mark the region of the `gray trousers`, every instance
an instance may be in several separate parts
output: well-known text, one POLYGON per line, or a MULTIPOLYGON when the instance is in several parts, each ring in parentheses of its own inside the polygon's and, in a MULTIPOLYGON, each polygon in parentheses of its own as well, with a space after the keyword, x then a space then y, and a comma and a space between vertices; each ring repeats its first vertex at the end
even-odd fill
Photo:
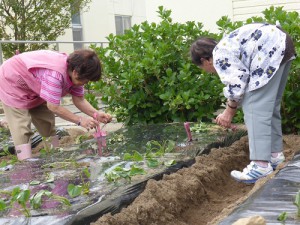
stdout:
POLYGON ((250 160, 254 160, 269 161, 271 157, 271 153, 280 152, 283 150, 282 127, 280 109, 282 96, 285 88, 290 67, 292 61, 289 61, 282 65, 265 86, 253 91, 245 93, 243 100, 241 104, 243 110, 245 123, 247 128, 249 141, 250 160))

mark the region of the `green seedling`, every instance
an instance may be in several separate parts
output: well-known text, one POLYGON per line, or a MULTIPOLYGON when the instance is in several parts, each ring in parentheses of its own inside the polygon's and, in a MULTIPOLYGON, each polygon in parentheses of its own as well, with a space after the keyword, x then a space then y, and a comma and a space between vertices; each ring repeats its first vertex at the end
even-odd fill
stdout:
POLYGON ((18 187, 16 188, 14 188, 11 195, 11 204, 15 202, 17 202, 21 207, 22 208, 17 210, 21 211, 26 217, 31 217, 30 208, 27 207, 27 203, 30 197, 30 190, 22 190, 18 187))
POLYGON ((90 190, 90 181, 85 181, 85 178, 89 178, 88 179, 90 178, 90 173, 88 169, 89 168, 84 168, 82 171, 81 176, 82 184, 82 188, 83 194, 89 194, 90 190))
POLYGON ((167 153, 172 152, 175 148, 175 142, 170 140, 160 143, 157 141, 152 140, 152 141, 147 142, 146 147, 146 153, 143 155, 140 153, 136 151, 133 152, 133 154, 128 153, 124 153, 123 160, 127 161, 131 161, 140 162, 144 160, 146 160, 146 162, 147 166, 151 168, 155 168, 162 164, 166 166, 170 166, 174 164, 176 162, 173 160, 166 162, 161 163, 157 158, 163 156, 167 153))
POLYGON ((11 135, 9 129, 5 128, 0 126, 0 135, 1 133, 0 138, 0 142, 6 141, 9 140, 9 139, 11 135))
POLYGON ((67 188, 68 193, 70 197, 74 198, 80 195, 81 195, 82 191, 82 186, 80 185, 69 184, 67 188))
POLYGON ((201 122, 199 124, 195 124, 194 126, 190 128, 191 132, 198 133, 204 133, 208 131, 209 129, 209 125, 201 122))
POLYGON ((147 166, 151 168, 155 168, 159 166, 160 164, 158 160, 153 158, 148 158, 147 161, 147 166))
POLYGON ((76 144, 80 144, 89 139, 90 139, 90 135, 86 134, 82 134, 84 135, 80 135, 76 137, 75 142, 76 144))
POLYGON ((107 141, 108 144, 111 144, 123 142, 125 139, 124 135, 122 134, 118 134, 116 133, 112 135, 107 141))
POLYGON ((298 206, 297 207, 297 216, 300 217, 300 192, 299 190, 295 197, 294 205, 298 206))
POLYGON ((46 176, 46 181, 43 183, 53 183, 55 179, 53 174, 51 173, 47 173, 46 176))
POLYGON ((51 137, 45 138, 47 137, 42 137, 42 140, 44 144, 44 149, 43 147, 40 151, 41 156, 44 157, 45 157, 51 154, 56 150, 59 150, 57 151, 61 152, 64 150, 61 148, 56 148, 52 145, 51 141, 51 137))
POLYGON ((90 181, 85 181, 86 178, 90 178, 90 171, 89 173, 88 168, 84 168, 81 172, 80 177, 81 181, 80 185, 69 184, 67 188, 68 193, 70 197, 74 198, 82 194, 84 194, 88 195, 90 191, 90 181))
POLYGON ((42 203, 42 196, 47 196, 47 197, 60 202, 64 204, 65 205, 69 206, 71 205, 68 199, 64 197, 56 195, 55 195, 51 192, 46 190, 42 190, 34 194, 30 197, 30 193, 31 193, 29 189, 21 190, 20 187, 16 187, 11 191, 0 191, 0 195, 5 196, 5 199, 0 199, 0 211, 3 211, 14 207, 23 214, 27 217, 31 217, 31 208, 36 209, 40 208, 40 207, 42 203))
POLYGON ((147 151, 146 153, 146 157, 152 158, 153 157, 158 157, 162 156, 166 153, 168 153, 172 152, 175 148, 175 142, 170 140, 166 141, 164 141, 161 143, 157 142, 159 141, 152 140, 152 141, 147 142, 146 147, 147 151))
POLYGON ((38 185, 42 183, 43 182, 36 180, 34 180, 30 182, 29 185, 32 186, 38 185))
POLYGON ((287 212, 282 212, 277 218, 278 221, 285 222, 288 216, 287 212))
POLYGON ((41 207, 42 203, 42 198, 43 196, 47 196, 49 198, 57 201, 67 206, 71 206, 71 205, 68 199, 64 197, 58 195, 54 195, 52 192, 45 190, 40 190, 40 191, 36 193, 32 196, 31 196, 30 200, 30 204, 33 208, 34 209, 39 209, 41 207))
POLYGON ((8 145, 4 145, 3 147, 3 151, 1 152, 0 153, 0 157, 2 156, 6 156, 7 159, 3 160, 0 164, 0 168, 3 167, 7 166, 9 164, 14 164, 18 162, 18 159, 16 155, 11 153, 9 150, 9 146, 8 145))
POLYGON ((177 160, 169 160, 165 162, 164 161, 164 165, 168 167, 173 166, 171 165, 175 165, 176 161, 177 160))
POLYGON ((43 184, 49 183, 53 183, 55 179, 54 175, 51 173, 46 173, 46 180, 43 182, 42 182, 38 180, 33 180, 28 184, 31 186, 40 185, 38 184, 45 183, 43 184))
POLYGON ((74 160, 72 160, 70 161, 58 162, 48 163, 44 165, 41 166, 42 169, 49 168, 61 169, 70 168, 77 168, 81 165, 79 163, 74 160))
POLYGON ((135 152, 131 155, 130 153, 125 153, 123 157, 123 160, 128 161, 134 161, 138 162, 139 161, 143 161, 144 158, 143 155, 136 151, 133 151, 135 152))
POLYGON ((128 182, 131 182, 131 177, 137 175, 142 175, 146 174, 145 170, 142 168, 135 165, 132 165, 131 168, 123 168, 119 166, 115 168, 110 172, 105 174, 105 176, 108 181, 108 182, 112 182, 116 183, 119 179, 123 178, 124 179, 128 182))
POLYGON ((11 154, 8 148, 8 145, 4 145, 6 146, 3 146, 3 150, 4 151, 0 152, 0 156, 7 156, 11 155, 11 154))

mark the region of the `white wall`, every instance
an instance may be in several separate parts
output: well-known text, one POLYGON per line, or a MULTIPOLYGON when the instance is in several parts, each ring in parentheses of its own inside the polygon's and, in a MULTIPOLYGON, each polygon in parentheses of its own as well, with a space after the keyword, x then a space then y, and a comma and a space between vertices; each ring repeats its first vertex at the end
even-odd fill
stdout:
MULTIPOLYGON (((123 15, 132 17, 132 24, 138 24, 146 20, 146 15, 145 0, 93 0, 89 6, 88 11, 81 13, 81 20, 83 31, 83 41, 91 41, 107 42, 106 37, 111 33, 115 34, 115 15, 123 15)), ((72 41, 72 29, 66 30, 66 34, 59 38, 58 40, 65 41, 72 41)), ((60 51, 71 52, 73 51, 73 44, 60 44, 60 51)), ((88 46, 88 44, 85 45, 88 46)))
POLYGON ((296 11, 300 12, 300 0, 232 0, 233 4, 233 17, 235 21, 242 21, 253 16, 263 16, 262 11, 263 11, 271 6, 278 7, 283 7, 283 10, 288 11, 296 11))
POLYGON ((157 15, 158 6, 164 6, 164 8, 172 11, 171 16, 174 22, 178 22, 183 23, 187 21, 193 21, 200 22, 204 25, 204 29, 208 30, 212 32, 218 32, 216 23, 221 17, 226 15, 230 18, 234 17, 233 16, 232 7, 232 0, 146 0, 147 20, 151 22, 159 22, 160 20, 157 15))
MULTIPOLYGON (((98 41, 105 42, 107 41, 106 37, 111 33, 115 34, 115 15, 123 15, 132 17, 132 24, 139 24, 144 21, 159 23, 160 19, 158 16, 158 7, 162 5, 166 9, 172 11, 171 16, 174 22, 184 23, 188 21, 192 21, 201 22, 206 30, 213 32, 218 32, 216 22, 223 16, 227 16, 234 21, 247 19, 252 16, 262 16, 261 12, 272 5, 276 6, 283 6, 285 11, 293 10, 300 11, 300 0, 207 0, 124 0, 93 0, 87 12, 83 12, 82 15, 83 37, 84 41, 98 41)), ((59 40, 72 41, 72 30, 68 29, 65 35, 59 38, 59 40)), ((62 47, 60 44, 60 50, 72 51, 73 44, 66 44, 62 47)))

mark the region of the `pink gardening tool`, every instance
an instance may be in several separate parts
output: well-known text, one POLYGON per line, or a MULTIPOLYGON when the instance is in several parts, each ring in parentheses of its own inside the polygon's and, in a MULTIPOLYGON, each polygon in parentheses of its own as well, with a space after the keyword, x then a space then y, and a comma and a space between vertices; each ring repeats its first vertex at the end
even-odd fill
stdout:
POLYGON ((188 138, 188 142, 191 142, 192 141, 192 137, 191 133, 190 126, 189 122, 185 122, 184 125, 188 138))
MULTIPOLYGON (((97 128, 96 126, 96 131, 93 135, 96 140, 97 140, 98 146, 98 154, 101 158, 102 154, 102 150, 106 145, 106 138, 105 138, 107 134, 106 131, 101 131, 100 126, 100 124, 98 124, 97 128)), ((97 119, 97 113, 94 113, 94 119, 98 120, 97 119)))

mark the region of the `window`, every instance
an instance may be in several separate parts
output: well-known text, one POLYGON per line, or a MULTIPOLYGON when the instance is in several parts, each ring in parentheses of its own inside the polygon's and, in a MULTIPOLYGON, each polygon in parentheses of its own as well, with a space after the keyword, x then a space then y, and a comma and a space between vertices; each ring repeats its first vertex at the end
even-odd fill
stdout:
POLYGON ((130 29, 131 27, 131 17, 129 16, 125 16, 117 15, 119 16, 115 16, 115 20, 116 32, 117 35, 122 34, 124 34, 125 30, 130 29))
POLYGON ((72 25, 81 25, 81 20, 80 13, 75 13, 77 14, 72 15, 72 25))
MULTIPOLYGON (((82 31, 82 27, 74 27, 73 25, 72 29, 73 37, 73 41, 82 41, 83 37, 82 39, 83 36, 82 31)), ((83 48, 83 43, 74 43, 73 46, 74 46, 74 50, 83 48)))
MULTIPOLYGON (((73 41, 81 41, 83 40, 83 36, 81 20, 80 13, 75 13, 77 14, 72 15, 72 27, 73 41)), ((83 48, 83 43, 74 43, 73 46, 74 46, 74 50, 83 48)))

